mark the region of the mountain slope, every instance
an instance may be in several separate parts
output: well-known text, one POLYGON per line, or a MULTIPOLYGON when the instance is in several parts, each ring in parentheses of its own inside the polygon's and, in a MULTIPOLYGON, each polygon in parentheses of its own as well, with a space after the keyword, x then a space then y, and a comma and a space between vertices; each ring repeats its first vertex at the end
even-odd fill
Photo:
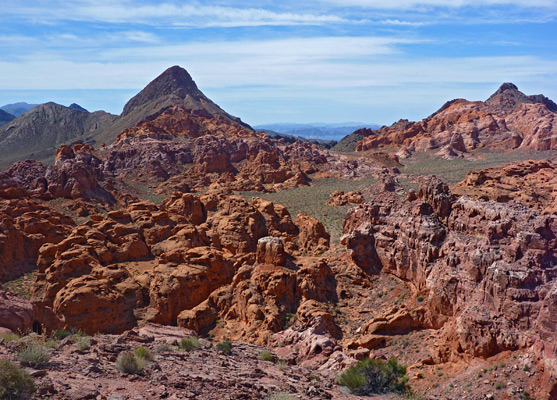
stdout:
POLYGON ((174 66, 169 68, 151 82, 141 91, 126 103, 122 113, 115 123, 105 129, 97 138, 99 142, 111 143, 121 131, 149 118, 172 106, 181 106, 184 110, 200 112, 214 116, 219 116, 244 128, 249 131, 254 131, 248 124, 243 123, 240 119, 229 114, 208 98, 201 92, 187 71, 179 66, 174 66))
POLYGON ((10 122, 14 119, 15 119, 15 116, 6 112, 6 111, 0 109, 0 126, 4 125, 10 122))
POLYGON ((0 128, 0 152, 3 156, 0 161, 0 168, 9 166, 14 161, 28 158, 32 158, 40 160, 53 159, 57 148, 62 144, 74 142, 79 140, 94 143, 94 136, 101 128, 113 122, 116 117, 103 111, 92 113, 84 111, 71 109, 55 103, 48 103, 38 106, 0 128))

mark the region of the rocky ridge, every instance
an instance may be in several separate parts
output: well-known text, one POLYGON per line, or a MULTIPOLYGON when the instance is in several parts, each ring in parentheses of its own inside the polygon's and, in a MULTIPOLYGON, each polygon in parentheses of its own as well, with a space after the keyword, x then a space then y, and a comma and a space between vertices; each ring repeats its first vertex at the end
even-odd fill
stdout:
POLYGON ((356 145, 356 151, 363 151, 380 148, 394 146, 400 150, 400 154, 433 150, 438 150, 439 154, 446 158, 462 157, 475 148, 485 148, 503 150, 522 148, 537 150, 548 150, 557 148, 556 114, 557 106, 550 100, 541 95, 527 96, 522 93, 512 84, 505 84, 485 102, 478 101, 474 102, 458 99, 448 102, 435 113, 419 122, 411 122, 407 120, 401 120, 388 127, 384 127, 367 135, 356 145))

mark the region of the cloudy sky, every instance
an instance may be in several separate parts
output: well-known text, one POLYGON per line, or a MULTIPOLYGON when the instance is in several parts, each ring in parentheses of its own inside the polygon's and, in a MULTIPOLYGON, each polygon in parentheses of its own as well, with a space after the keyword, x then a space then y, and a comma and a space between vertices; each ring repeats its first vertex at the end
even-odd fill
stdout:
POLYGON ((237 0, 185 1, 70 0, 1 0, 0 17, 0 105, 18 101, 37 102, 53 101, 67 105, 74 101, 91 110, 102 109, 119 114, 127 100, 170 65, 180 65, 188 70, 202 91, 223 108, 251 124, 279 122, 335 122, 358 121, 388 125, 400 118, 421 119, 436 110, 447 100, 462 97, 472 100, 485 100, 502 82, 513 82, 526 94, 542 93, 557 101, 557 0, 322 0, 305 2, 294 0, 248 2, 237 0))

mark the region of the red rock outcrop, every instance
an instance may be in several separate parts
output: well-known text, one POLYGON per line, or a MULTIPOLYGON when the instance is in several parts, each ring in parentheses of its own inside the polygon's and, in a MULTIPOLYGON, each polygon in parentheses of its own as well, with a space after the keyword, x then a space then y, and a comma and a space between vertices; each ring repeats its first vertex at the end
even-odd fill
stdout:
POLYGON ((548 160, 526 161, 503 167, 490 168, 469 172, 464 180, 455 185, 452 189, 453 193, 460 195, 467 195, 472 197, 493 200, 499 202, 519 202, 544 214, 557 214, 557 164, 548 160))
MULTIPOLYGON (((392 274, 410 283, 424 298, 423 310, 407 319, 406 324, 442 330, 441 341, 435 355, 439 360, 457 358, 463 354, 487 357, 506 350, 533 349, 542 368, 550 377, 557 378, 557 371, 554 367, 557 356, 557 326, 548 312, 556 307, 554 292, 557 287, 556 275, 557 219, 554 215, 543 216, 520 205, 453 197, 446 185, 435 179, 423 179, 419 197, 404 200, 393 194, 385 193, 349 212, 344 223, 345 235, 342 239, 356 264, 370 273, 382 272, 392 274)), ((370 328, 368 333, 378 332, 370 328)))
POLYGON ((0 285, 0 328, 6 328, 14 332, 27 332, 31 330, 33 325, 34 320, 33 305, 28 301, 20 298, 14 294, 3 290, 0 285))
POLYGON ((363 195, 360 191, 356 191, 346 192, 338 190, 331 193, 330 198, 326 205, 333 206, 344 206, 350 204, 359 204, 363 203, 364 199, 363 195))
POLYGON ((72 219, 58 212, 54 211, 37 201, 32 199, 12 199, 0 201, 0 281, 9 280, 34 269, 37 260, 39 249, 44 243, 58 243, 70 232, 74 224, 72 219))
MULTIPOLYGON (((218 315, 226 319, 236 318, 232 310, 235 306, 245 319, 247 336, 264 338, 282 328, 285 312, 295 312, 303 291, 318 291, 314 285, 302 290, 296 289, 297 275, 286 249, 294 253, 322 248, 328 236, 320 223, 299 217, 305 224, 295 225, 284 207, 255 198, 251 204, 239 196, 225 197, 209 215, 204 204, 196 195, 177 193, 157 206, 150 203, 133 203, 126 210, 112 211, 105 217, 93 215, 90 220, 79 226, 61 243, 42 246, 38 263, 39 271, 33 290, 33 299, 38 307, 50 307, 66 326, 72 326, 91 332, 120 332, 134 326, 140 321, 182 325, 202 330, 212 323, 218 315), (257 323, 261 310, 252 315, 242 288, 244 284, 252 291, 263 292, 261 304, 272 299, 276 305, 263 327, 257 323), (192 322, 187 314, 206 315, 192 322)), ((323 279, 319 274, 311 275, 315 280, 323 279)), ((307 276, 303 269, 297 273, 307 276)))
POLYGON ((433 149, 441 149, 440 155, 446 158, 463 157, 469 151, 477 148, 504 149, 526 148, 537 150, 557 149, 557 126, 555 122, 555 110, 551 111, 548 107, 555 105, 548 99, 537 96, 524 96, 513 84, 505 84, 486 102, 472 102, 462 99, 458 99, 448 102, 437 112, 419 122, 400 121, 388 127, 384 127, 363 138, 356 146, 356 152, 391 146, 403 147, 407 152, 421 152, 433 149))

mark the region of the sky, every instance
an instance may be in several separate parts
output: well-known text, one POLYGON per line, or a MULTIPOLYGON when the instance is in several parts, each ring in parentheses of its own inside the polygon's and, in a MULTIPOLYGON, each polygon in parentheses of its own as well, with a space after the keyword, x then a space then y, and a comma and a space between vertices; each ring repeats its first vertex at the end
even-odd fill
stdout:
POLYGON ((526 94, 543 93, 557 102, 557 0, 323 0, 303 2, 296 0, 246 2, 238 0, 183 1, 75 0, 2 0, 0 7, 0 105, 21 101, 36 103, 51 101, 66 105, 76 102, 91 111, 100 109, 119 114, 127 100, 170 66, 179 65, 187 69, 203 92, 228 112, 253 125, 281 122, 363 122, 389 125, 401 118, 419 120, 434 112, 446 101, 456 98, 484 100, 504 82, 513 82, 526 94))

